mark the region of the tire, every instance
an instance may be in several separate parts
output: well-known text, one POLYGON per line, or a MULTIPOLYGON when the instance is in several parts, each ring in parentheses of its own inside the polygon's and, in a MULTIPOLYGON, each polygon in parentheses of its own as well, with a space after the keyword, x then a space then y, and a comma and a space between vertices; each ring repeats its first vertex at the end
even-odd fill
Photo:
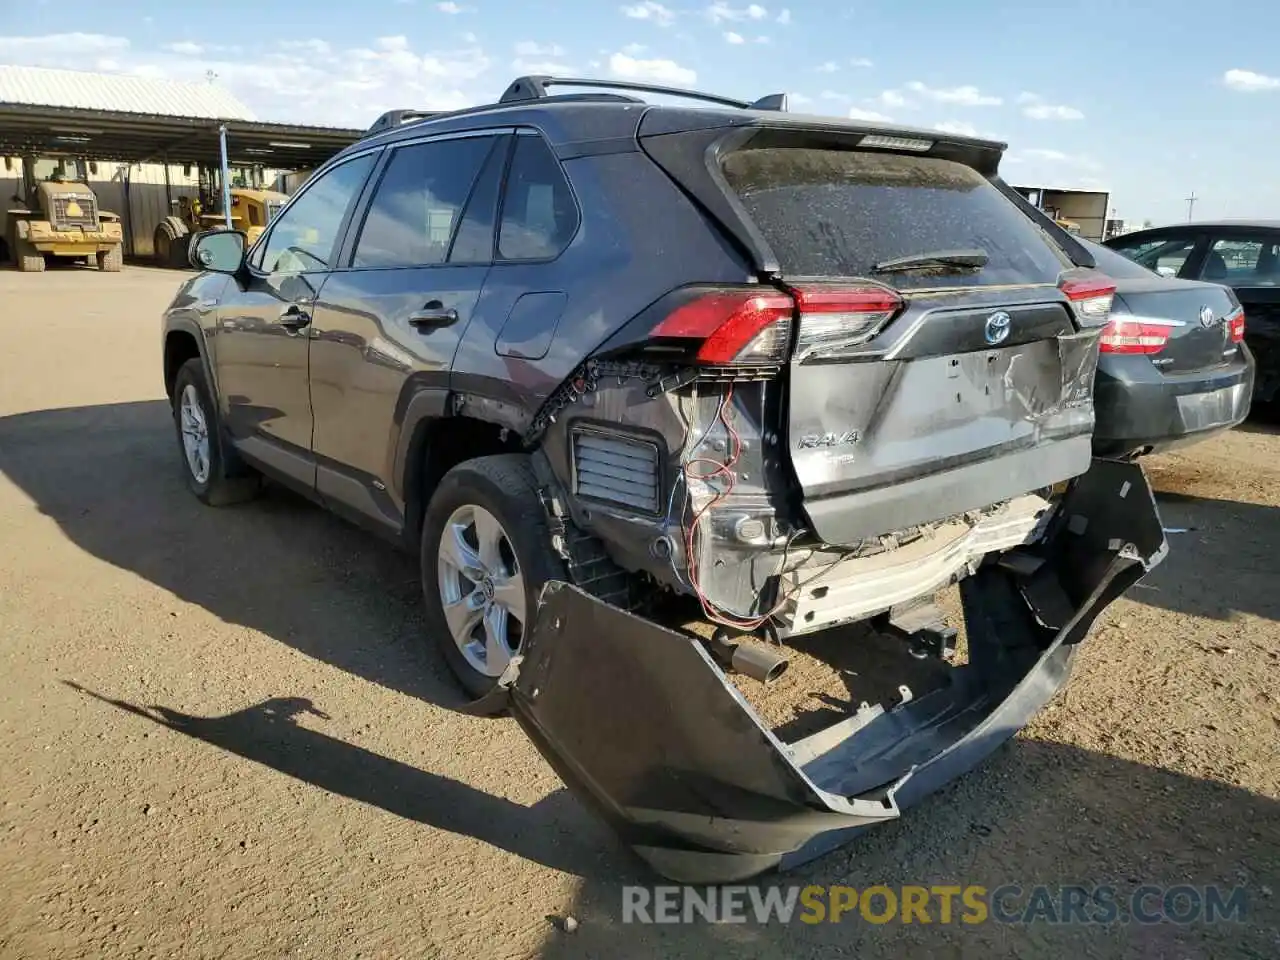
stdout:
POLYGON ((537 492, 537 481, 528 455, 504 454, 468 460, 449 471, 439 483, 425 511, 421 542, 421 573, 428 628, 462 687, 476 699, 492 691, 509 653, 518 652, 518 643, 531 627, 537 597, 547 580, 565 578, 564 563, 552 549, 545 510, 537 492), (497 550, 487 551, 486 584, 460 573, 446 557, 451 551, 441 549, 446 537, 459 533, 475 559, 481 559, 479 538, 471 535, 490 522, 476 511, 481 511, 498 525, 497 550), (445 607, 449 606, 454 624, 470 623, 474 639, 467 647, 456 636, 445 607), (504 621, 507 627, 503 655, 489 659, 497 644, 484 648, 483 641, 498 634, 504 621), (521 592, 524 619, 512 615, 514 595, 512 588, 517 581, 521 592), (477 598, 471 606, 459 597, 477 598), (479 613, 474 604, 487 604, 479 613))
POLYGON ((123 249, 122 245, 113 246, 109 251, 97 252, 96 257, 98 271, 109 272, 120 272, 123 265, 123 249))
POLYGON ((46 261, 43 254, 33 248, 29 243, 19 240, 15 259, 19 270, 23 272, 44 272, 46 268, 46 261))
POLYGON ((189 270, 193 269, 189 256, 190 251, 191 235, 185 232, 174 238, 169 248, 169 255, 168 266, 177 269, 189 270))
POLYGON ((210 506, 224 506, 252 499, 261 489, 261 478, 244 465, 224 438, 218 424, 217 413, 205 376, 201 359, 193 358, 183 364, 175 378, 172 405, 178 447, 188 487, 199 500, 210 506), (201 456, 192 457, 188 452, 183 425, 197 435, 202 421, 205 442, 201 456), (200 416, 193 420, 183 406, 189 401, 200 416))

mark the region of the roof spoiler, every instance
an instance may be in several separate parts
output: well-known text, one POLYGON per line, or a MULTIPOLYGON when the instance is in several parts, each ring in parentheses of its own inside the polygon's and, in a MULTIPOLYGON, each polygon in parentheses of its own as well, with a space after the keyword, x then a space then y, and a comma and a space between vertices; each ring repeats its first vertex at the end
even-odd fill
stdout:
POLYGON ((631 82, 541 75, 522 76, 511 83, 499 100, 499 104, 508 104, 531 101, 550 97, 547 88, 553 86, 563 86, 610 90, 629 91, 665 95, 714 103, 741 109, 785 112, 787 108, 787 97, 786 93, 771 94, 751 102, 728 97, 680 88, 631 82))

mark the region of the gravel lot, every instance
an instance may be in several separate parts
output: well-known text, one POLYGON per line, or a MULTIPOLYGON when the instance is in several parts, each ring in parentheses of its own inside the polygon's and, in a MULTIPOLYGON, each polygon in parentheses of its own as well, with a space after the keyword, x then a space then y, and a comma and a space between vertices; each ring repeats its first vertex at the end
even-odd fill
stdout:
POLYGON ((184 490, 161 386, 158 317, 179 276, 134 267, 117 276, 70 268, 36 276, 0 271, 0 957, 528 957, 887 956, 1280 957, 1280 600, 1275 570, 1280 534, 1280 435, 1260 424, 1149 464, 1173 547, 1166 564, 1112 609, 1085 648, 1069 688, 1019 737, 984 766, 903 818, 775 883, 1112 884, 1125 891, 1145 883, 1245 885, 1250 895, 1246 923, 1178 926, 937 925, 622 925, 620 885, 653 881, 573 799, 510 720, 481 721, 453 711, 462 699, 421 634, 415 569, 409 559, 294 497, 275 492, 246 507, 211 512, 184 490), (581 925, 570 935, 552 921, 571 914, 581 925))

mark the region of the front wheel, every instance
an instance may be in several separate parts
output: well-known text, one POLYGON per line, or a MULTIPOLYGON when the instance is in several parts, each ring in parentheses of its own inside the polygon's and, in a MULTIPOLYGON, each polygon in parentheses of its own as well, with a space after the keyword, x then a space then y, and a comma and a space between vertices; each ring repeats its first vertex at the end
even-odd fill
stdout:
POLYGON ((182 365, 175 379, 172 400, 173 414, 188 487, 197 498, 210 506, 222 506, 252 498, 259 490, 260 478, 241 465, 233 450, 225 445, 218 427, 217 414, 200 359, 192 358, 182 365))
POLYGON ((544 583, 565 577, 564 565, 553 549, 532 466, 527 455, 505 454, 466 461, 445 474, 429 503, 424 519, 421 543, 421 570, 428 626, 452 671, 469 694, 479 699, 491 691, 532 628, 537 598, 544 583))

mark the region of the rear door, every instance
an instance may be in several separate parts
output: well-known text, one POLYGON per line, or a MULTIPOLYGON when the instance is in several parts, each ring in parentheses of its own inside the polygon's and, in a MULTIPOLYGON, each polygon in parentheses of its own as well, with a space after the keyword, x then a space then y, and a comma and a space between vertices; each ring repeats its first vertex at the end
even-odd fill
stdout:
POLYGON ((954 160, 879 151, 772 146, 731 152, 721 165, 726 182, 772 250, 785 284, 797 292, 799 328, 791 361, 788 427, 792 462, 813 525, 828 542, 847 543, 872 522, 867 510, 854 522, 843 498, 927 480, 919 495, 878 494, 862 498, 861 505, 902 511, 873 522, 905 525, 981 507, 1086 469, 1097 331, 1080 333, 1058 282, 1073 265, 1055 243, 983 174, 954 160), (979 476, 970 466, 1000 458, 1003 469, 979 476), (864 308, 874 290, 884 295, 883 309, 864 308), (852 290, 863 303, 840 306, 852 290))
POLYGON ((497 196, 511 136, 483 132, 409 143, 390 150, 375 179, 367 205, 355 219, 337 269, 330 276, 315 306, 311 341, 310 396, 315 421, 313 447, 318 463, 317 490, 336 507, 395 529, 402 522, 404 502, 391 474, 398 425, 413 396, 426 390, 446 394, 453 358, 491 266, 497 196))

